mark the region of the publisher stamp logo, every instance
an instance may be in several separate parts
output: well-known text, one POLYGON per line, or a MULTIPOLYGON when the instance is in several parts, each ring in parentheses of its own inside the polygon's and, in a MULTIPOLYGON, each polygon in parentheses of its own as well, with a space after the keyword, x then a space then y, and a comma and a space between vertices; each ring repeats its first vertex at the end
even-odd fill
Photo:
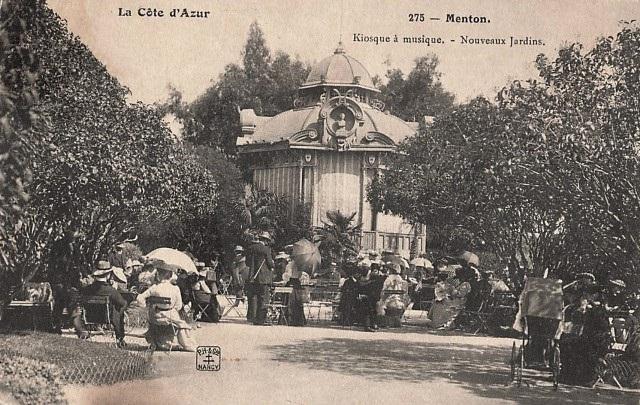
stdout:
POLYGON ((221 348, 218 346, 198 346, 196 352, 196 369, 199 371, 219 371, 221 363, 221 348))

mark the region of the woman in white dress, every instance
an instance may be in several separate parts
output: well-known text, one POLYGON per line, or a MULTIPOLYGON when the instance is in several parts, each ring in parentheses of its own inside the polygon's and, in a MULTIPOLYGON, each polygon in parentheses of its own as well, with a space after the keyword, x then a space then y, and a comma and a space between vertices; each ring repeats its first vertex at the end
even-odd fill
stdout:
POLYGON ((190 333, 191 327, 180 316, 179 311, 183 308, 183 304, 180 289, 172 283, 173 279, 177 278, 177 268, 160 261, 156 266, 157 272, 157 283, 137 296, 137 302, 141 305, 146 305, 148 297, 163 297, 169 299, 167 304, 149 304, 149 328, 145 335, 146 340, 154 349, 169 350, 174 342, 174 330, 177 330, 177 340, 182 349, 186 351, 195 351, 197 345, 190 333))

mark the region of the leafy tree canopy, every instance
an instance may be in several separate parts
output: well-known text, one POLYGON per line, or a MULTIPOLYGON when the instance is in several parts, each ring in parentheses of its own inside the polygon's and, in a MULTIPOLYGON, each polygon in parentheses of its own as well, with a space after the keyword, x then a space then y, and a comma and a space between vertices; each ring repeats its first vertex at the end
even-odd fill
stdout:
POLYGON ((174 90, 168 104, 174 107, 168 110, 174 112, 183 125, 184 138, 197 145, 204 145, 218 148, 231 156, 235 155, 235 147, 236 137, 240 134, 239 109, 252 108, 259 115, 273 116, 292 107, 297 89, 307 77, 309 69, 306 64, 281 51, 272 56, 258 22, 253 22, 250 27, 248 38, 243 51, 243 65, 233 64, 227 65, 217 81, 190 105, 176 103, 177 94, 174 90))
POLYGON ((640 219, 638 199, 640 161, 638 145, 640 133, 638 87, 640 30, 634 25, 625 25, 615 37, 601 38, 593 49, 585 53, 579 43, 562 49, 554 61, 541 54, 536 62, 542 80, 513 83, 499 94, 495 104, 483 99, 473 100, 437 118, 432 126, 408 141, 391 163, 388 171, 378 178, 369 190, 369 196, 377 207, 440 229, 463 228, 471 232, 476 242, 501 255, 504 261, 524 266, 539 275, 548 270, 562 277, 578 271, 594 271, 601 277, 619 275, 631 280, 638 264, 640 219))
POLYGON ((436 116, 446 111, 453 106, 454 96, 445 90, 440 80, 441 74, 438 70, 439 61, 436 55, 431 54, 416 59, 413 69, 406 77, 400 69, 388 69, 386 76, 388 80, 386 84, 379 84, 381 92, 380 97, 391 113, 407 121, 421 121, 424 116, 436 116))
MULTIPOLYGON (((31 128, 29 134, 41 140, 40 146, 33 150, 27 165, 33 173, 33 179, 25 189, 32 197, 26 207, 19 233, 11 240, 12 264, 2 269, 14 275, 13 280, 19 284, 39 270, 47 270, 49 279, 57 281, 90 269, 94 260, 108 252, 114 242, 132 235, 140 223, 151 219, 207 217, 215 211, 218 195, 215 179, 182 144, 176 143, 168 128, 162 123, 160 110, 143 104, 128 104, 125 98, 129 91, 120 84, 79 40, 68 31, 66 23, 47 7, 44 1, 36 0, 18 10, 16 16, 22 19, 24 55, 37 55, 40 71, 35 83, 40 97, 35 105, 44 118, 42 125, 31 128)), ((30 68, 24 66, 13 74, 31 78, 30 68)), ((15 120, 9 123, 14 128, 21 128, 15 120)))

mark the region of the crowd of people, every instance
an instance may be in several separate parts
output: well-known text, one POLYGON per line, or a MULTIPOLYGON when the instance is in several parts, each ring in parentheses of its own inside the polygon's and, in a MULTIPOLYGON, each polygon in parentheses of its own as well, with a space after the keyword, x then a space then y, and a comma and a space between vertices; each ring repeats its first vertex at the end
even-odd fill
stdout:
MULTIPOLYGON (((81 280, 81 294, 109 296, 113 309, 111 318, 118 345, 124 348, 124 311, 132 305, 146 306, 152 297, 165 297, 167 302, 154 302, 149 309, 149 330, 146 335, 150 344, 157 348, 166 348, 175 335, 182 349, 190 350, 195 347, 188 331, 193 327, 199 327, 198 320, 216 322, 222 317, 222 309, 217 297, 222 285, 224 293, 235 295, 235 306, 246 300, 246 320, 256 325, 270 325, 273 321, 268 316, 274 286, 290 287, 286 309, 281 315, 287 317, 287 325, 304 326, 307 322, 303 305, 310 301, 310 287, 317 279, 334 283, 339 292, 333 318, 340 324, 346 326, 359 325, 369 332, 388 326, 399 326, 403 313, 411 303, 418 310, 425 302, 429 302, 428 313, 429 324, 436 328, 451 328, 462 308, 477 306, 483 300, 483 296, 500 288, 509 289, 504 282, 494 282, 489 274, 478 271, 477 257, 468 260, 438 259, 433 266, 425 254, 410 262, 392 250, 362 252, 357 258, 338 264, 333 262, 324 268, 299 266, 293 258, 291 245, 276 254, 270 249, 273 241, 268 231, 256 235, 246 246, 236 246, 233 260, 226 272, 221 271, 217 258, 208 265, 193 258, 197 273, 190 273, 157 260, 145 260, 145 256, 135 259, 129 258, 122 252, 123 244, 118 244, 107 258, 98 262, 92 274, 81 280), (222 283, 226 273, 230 280, 228 284, 222 283)), ((80 306, 72 302, 67 302, 78 337, 84 338, 89 335, 83 322, 80 306)))
MULTIPOLYGON (((115 335, 118 347, 126 347, 124 327, 125 311, 133 306, 148 307, 148 328, 145 337, 152 348, 169 350, 175 336, 181 348, 188 351, 195 351, 196 345, 190 335, 190 331, 196 322, 187 314, 192 313, 196 320, 200 318, 199 307, 195 301, 195 291, 204 291, 212 302, 217 302, 215 295, 206 281, 207 273, 205 269, 192 276, 174 266, 161 261, 150 261, 138 269, 138 273, 126 271, 112 265, 108 260, 100 260, 91 275, 83 279, 77 295, 69 299, 68 307, 74 327, 79 338, 86 339, 91 335, 85 324, 86 315, 82 312, 88 310, 82 304, 82 297, 108 297, 110 308, 109 318, 115 335), (129 285, 127 274, 132 278, 129 285), (152 298, 162 298, 157 301, 152 298)), ((214 314, 218 314, 217 305, 209 305, 214 314)))
MULTIPOLYGON (((565 285, 563 295, 565 304, 562 334, 560 340, 563 366, 561 376, 565 383, 589 385, 595 381, 600 369, 610 363, 626 363, 630 369, 637 369, 640 364, 640 323, 637 317, 639 299, 632 294, 625 293, 627 287, 625 282, 619 279, 602 280, 598 281, 591 273, 582 273, 577 275, 574 281, 565 285)), ((640 377, 634 371, 625 384, 636 387, 640 386, 640 377)))
MULTIPOLYGON (((354 259, 338 263, 328 263, 324 268, 300 266, 289 245, 279 252, 272 252, 273 239, 268 232, 261 232, 244 246, 236 246, 229 266, 223 270, 216 259, 207 264, 192 258, 197 272, 189 272, 161 261, 126 258, 120 245, 104 260, 98 261, 91 275, 81 280, 80 294, 108 296, 112 306, 111 321, 118 346, 125 347, 124 312, 132 306, 147 307, 149 327, 145 335, 150 345, 158 349, 170 349, 175 340, 183 350, 195 350, 196 343, 190 333, 202 321, 217 322, 222 315, 222 307, 218 300, 219 292, 233 298, 228 304, 235 305, 246 302, 246 320, 255 325, 271 325, 275 320, 269 312, 275 287, 287 287, 286 309, 278 315, 286 317, 287 325, 302 326, 306 325, 305 304, 309 302, 314 284, 332 285, 337 293, 332 318, 343 326, 355 325, 372 332, 382 327, 400 326, 403 313, 409 308, 427 311, 427 326, 437 329, 452 329, 464 326, 468 315, 480 311, 489 301, 508 294, 515 313, 520 290, 509 278, 498 279, 491 271, 481 271, 478 256, 467 252, 459 256, 432 259, 423 254, 410 261, 391 250, 363 252, 354 259)), ((565 382, 585 384, 592 380, 602 365, 623 363, 640 364, 640 323, 634 316, 638 300, 631 299, 622 280, 596 281, 592 274, 577 274, 575 281, 565 284, 563 289, 564 309, 561 332, 558 336, 563 358, 563 377, 565 382), (611 342, 620 338, 612 327, 615 323, 624 325, 628 334, 623 340, 627 343, 624 350, 611 357, 611 342)), ((77 334, 82 338, 89 336, 80 307, 67 298, 60 301, 66 302, 77 334)), ((503 325, 513 325, 514 313, 498 314, 503 325)))
POLYGON ((435 266, 424 253, 410 262, 403 258, 396 251, 384 250, 381 256, 375 251, 368 252, 368 257, 361 255, 358 262, 346 263, 344 267, 345 277, 341 283, 341 299, 339 309, 339 322, 344 325, 359 324, 369 331, 375 331, 381 325, 390 323, 398 324, 403 312, 410 306, 415 309, 428 311, 427 320, 428 326, 438 329, 452 329, 465 321, 462 315, 465 310, 478 310, 489 297, 498 292, 507 292, 512 289, 507 283, 494 277, 492 272, 483 272, 479 270, 479 262, 477 256, 444 257, 434 260, 435 266))

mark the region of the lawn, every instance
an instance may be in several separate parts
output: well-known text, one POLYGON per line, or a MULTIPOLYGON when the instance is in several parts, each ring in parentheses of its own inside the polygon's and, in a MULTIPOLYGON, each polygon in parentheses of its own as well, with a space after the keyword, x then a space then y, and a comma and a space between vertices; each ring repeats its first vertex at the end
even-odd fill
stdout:
POLYGON ((8 390, 21 403, 43 402, 64 403, 59 397, 61 385, 65 383, 86 384, 109 384, 121 381, 146 377, 151 369, 151 360, 149 354, 144 352, 135 352, 118 349, 113 345, 88 341, 40 332, 2 332, 0 338, 0 389, 8 390))

